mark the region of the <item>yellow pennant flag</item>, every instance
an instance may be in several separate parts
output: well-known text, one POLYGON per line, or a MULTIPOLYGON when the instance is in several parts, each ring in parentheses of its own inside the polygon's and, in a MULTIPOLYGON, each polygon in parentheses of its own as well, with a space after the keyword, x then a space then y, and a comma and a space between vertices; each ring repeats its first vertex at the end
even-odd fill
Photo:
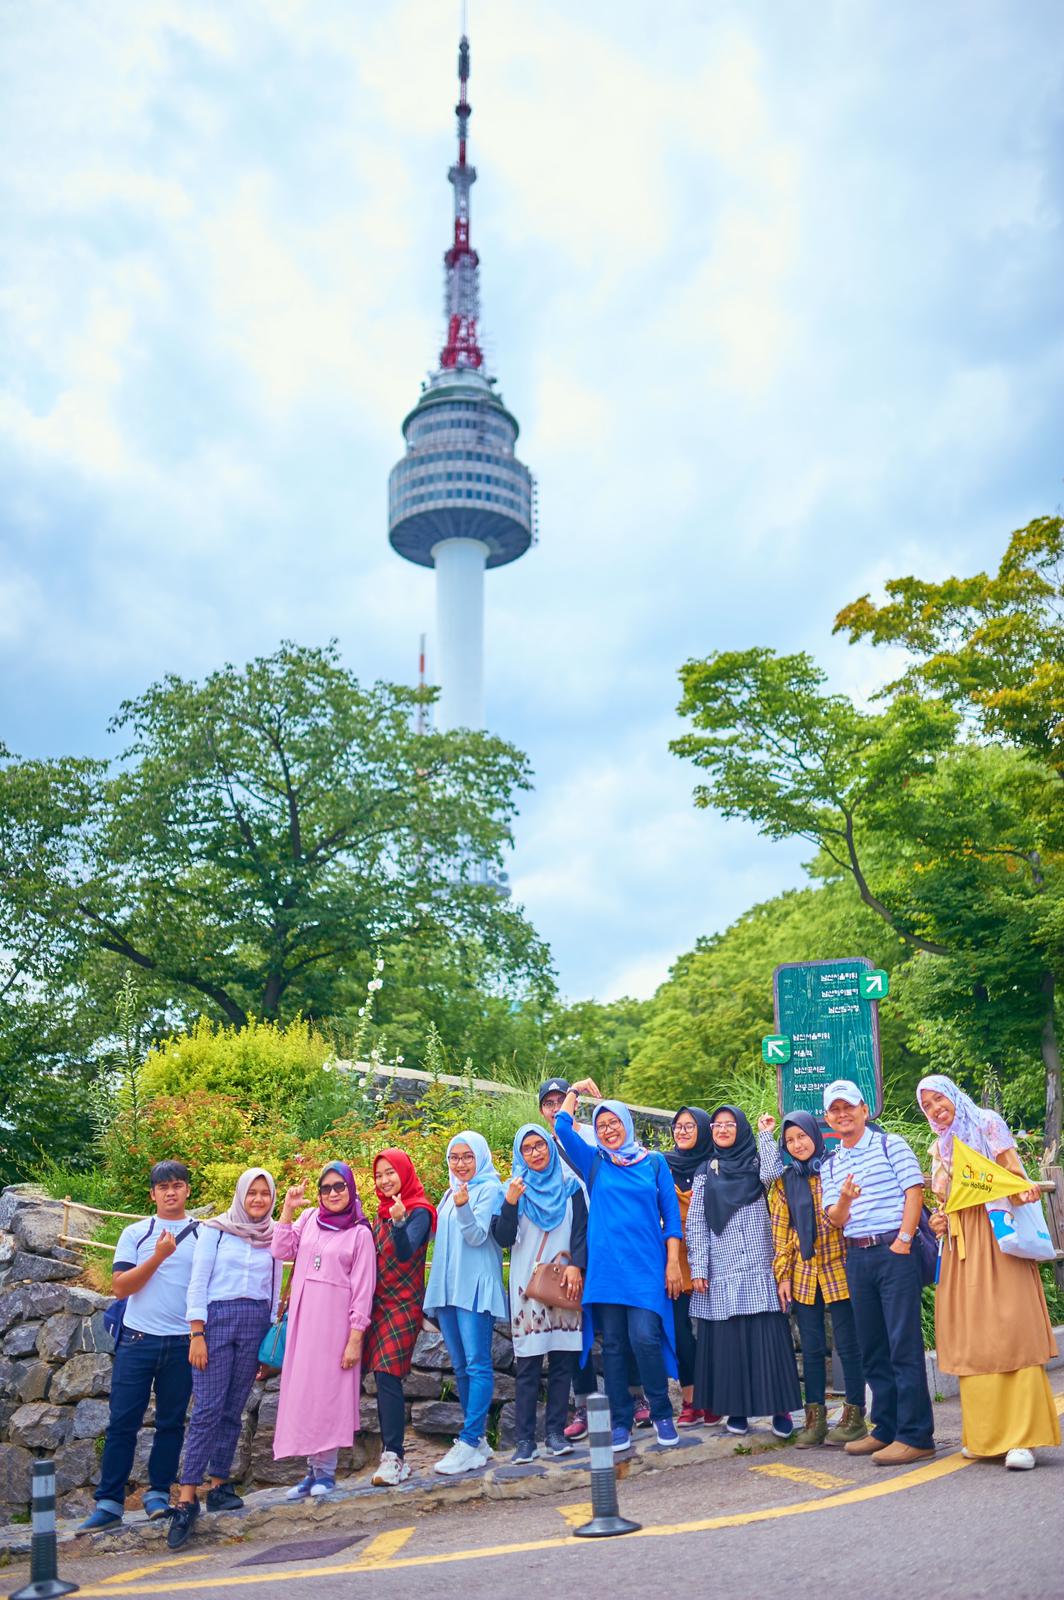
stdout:
POLYGON ((950 1190, 944 1209, 948 1214, 999 1198, 1005 1198, 1023 1191, 1029 1185, 1014 1173, 983 1156, 955 1137, 952 1152, 952 1177, 950 1190))

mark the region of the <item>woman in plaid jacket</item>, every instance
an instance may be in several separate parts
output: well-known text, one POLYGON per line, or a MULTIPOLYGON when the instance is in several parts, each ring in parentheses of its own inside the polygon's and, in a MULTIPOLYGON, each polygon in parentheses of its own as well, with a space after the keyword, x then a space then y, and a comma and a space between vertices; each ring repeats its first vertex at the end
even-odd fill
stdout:
POLYGON ((781 1308, 795 1311, 802 1351, 805 1398, 805 1425, 795 1439, 797 1449, 825 1444, 843 1444, 866 1435, 865 1382, 845 1271, 845 1242, 841 1231, 828 1224, 823 1210, 820 1168, 826 1155, 824 1137, 814 1116, 797 1110, 783 1117, 779 1152, 789 1157, 789 1164, 768 1193, 774 1255, 773 1266, 781 1308), (840 1424, 829 1432, 826 1409, 826 1312, 830 1307, 833 1337, 844 1371, 846 1403, 840 1424))
POLYGON ((379 1205, 373 1232, 377 1250, 377 1283, 364 1357, 364 1370, 374 1372, 383 1449, 381 1460, 372 1480, 375 1485, 397 1486, 411 1474, 404 1460, 405 1402, 402 1381, 410 1371, 412 1355, 421 1328, 427 1249, 436 1225, 436 1209, 429 1200, 408 1154, 390 1147, 380 1152, 374 1162, 374 1183, 379 1205))

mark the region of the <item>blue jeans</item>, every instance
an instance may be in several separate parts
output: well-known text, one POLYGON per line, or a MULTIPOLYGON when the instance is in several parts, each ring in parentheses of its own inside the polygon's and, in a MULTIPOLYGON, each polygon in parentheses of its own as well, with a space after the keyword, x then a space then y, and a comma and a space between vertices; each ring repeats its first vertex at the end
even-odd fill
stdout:
POLYGON ((825 1311, 830 1310, 834 1343, 842 1365, 845 1383, 845 1396, 848 1403, 865 1407, 865 1382, 852 1303, 847 1299, 835 1302, 826 1307, 821 1290, 818 1286, 815 1303, 809 1304, 792 1301, 801 1343, 805 1400, 807 1405, 824 1404, 826 1399, 826 1358, 827 1352, 825 1311))
POLYGON ((866 1379, 872 1390, 873 1436, 887 1443, 896 1441, 919 1449, 933 1446, 933 1412, 927 1384, 921 1321, 921 1282, 916 1256, 893 1253, 887 1243, 848 1251, 846 1273, 866 1379))
POLYGON ((629 1389, 629 1345, 634 1356, 652 1419, 656 1421, 673 1417, 663 1352, 663 1326, 659 1314, 644 1308, 599 1302, 595 1308, 603 1336, 603 1372, 613 1425, 631 1429, 634 1415, 634 1402, 629 1389))
POLYGON ((434 1314, 450 1355, 465 1421, 459 1439, 475 1448, 485 1434, 488 1411, 493 1397, 494 1379, 491 1354, 494 1319, 490 1311, 474 1312, 451 1306, 437 1307, 434 1314))
POLYGON ((132 1469, 138 1434, 154 1387, 156 1404, 156 1425, 148 1466, 150 1488, 168 1497, 177 1474, 192 1383, 188 1335, 157 1336, 124 1329, 113 1362, 110 1396, 110 1417, 101 1464, 100 1482, 93 1495, 100 1508, 122 1515, 128 1479, 132 1469))

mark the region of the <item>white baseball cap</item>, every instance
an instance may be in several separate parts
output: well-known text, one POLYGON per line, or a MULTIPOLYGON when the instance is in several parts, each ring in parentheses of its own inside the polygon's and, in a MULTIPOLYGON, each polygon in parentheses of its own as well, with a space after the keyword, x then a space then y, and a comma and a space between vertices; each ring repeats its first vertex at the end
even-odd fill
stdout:
POLYGON ((854 1106, 860 1105, 863 1101, 863 1095, 854 1082, 850 1080, 836 1080, 825 1088, 823 1097, 824 1111, 828 1110, 833 1102, 840 1099, 854 1106))

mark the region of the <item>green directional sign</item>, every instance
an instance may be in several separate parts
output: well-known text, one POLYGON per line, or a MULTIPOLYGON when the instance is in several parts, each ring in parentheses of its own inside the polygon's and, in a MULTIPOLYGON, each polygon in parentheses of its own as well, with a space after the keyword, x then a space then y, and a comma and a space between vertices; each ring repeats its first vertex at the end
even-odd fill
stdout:
POLYGON ((858 978, 859 989, 861 1000, 880 1000, 886 998, 889 993, 889 976, 887 972, 881 969, 875 969, 868 971, 860 971, 858 978))
POLYGON ((882 1110, 882 1066, 877 1005, 868 1002, 882 998, 889 989, 888 976, 864 956, 783 964, 775 969, 773 980, 776 1035, 767 1035, 762 1044, 763 1059, 776 1065, 780 1112, 802 1109, 822 1115, 824 1088, 835 1079, 848 1078, 858 1085, 874 1116, 882 1110), (767 1047, 775 1039, 786 1039, 790 1048, 786 1057, 768 1056, 767 1047), (883 992, 872 981, 883 979, 883 992))
POLYGON ((784 1035, 767 1035, 762 1038, 762 1050, 763 1060, 769 1064, 784 1065, 791 1061, 792 1045, 790 1038, 784 1035))

